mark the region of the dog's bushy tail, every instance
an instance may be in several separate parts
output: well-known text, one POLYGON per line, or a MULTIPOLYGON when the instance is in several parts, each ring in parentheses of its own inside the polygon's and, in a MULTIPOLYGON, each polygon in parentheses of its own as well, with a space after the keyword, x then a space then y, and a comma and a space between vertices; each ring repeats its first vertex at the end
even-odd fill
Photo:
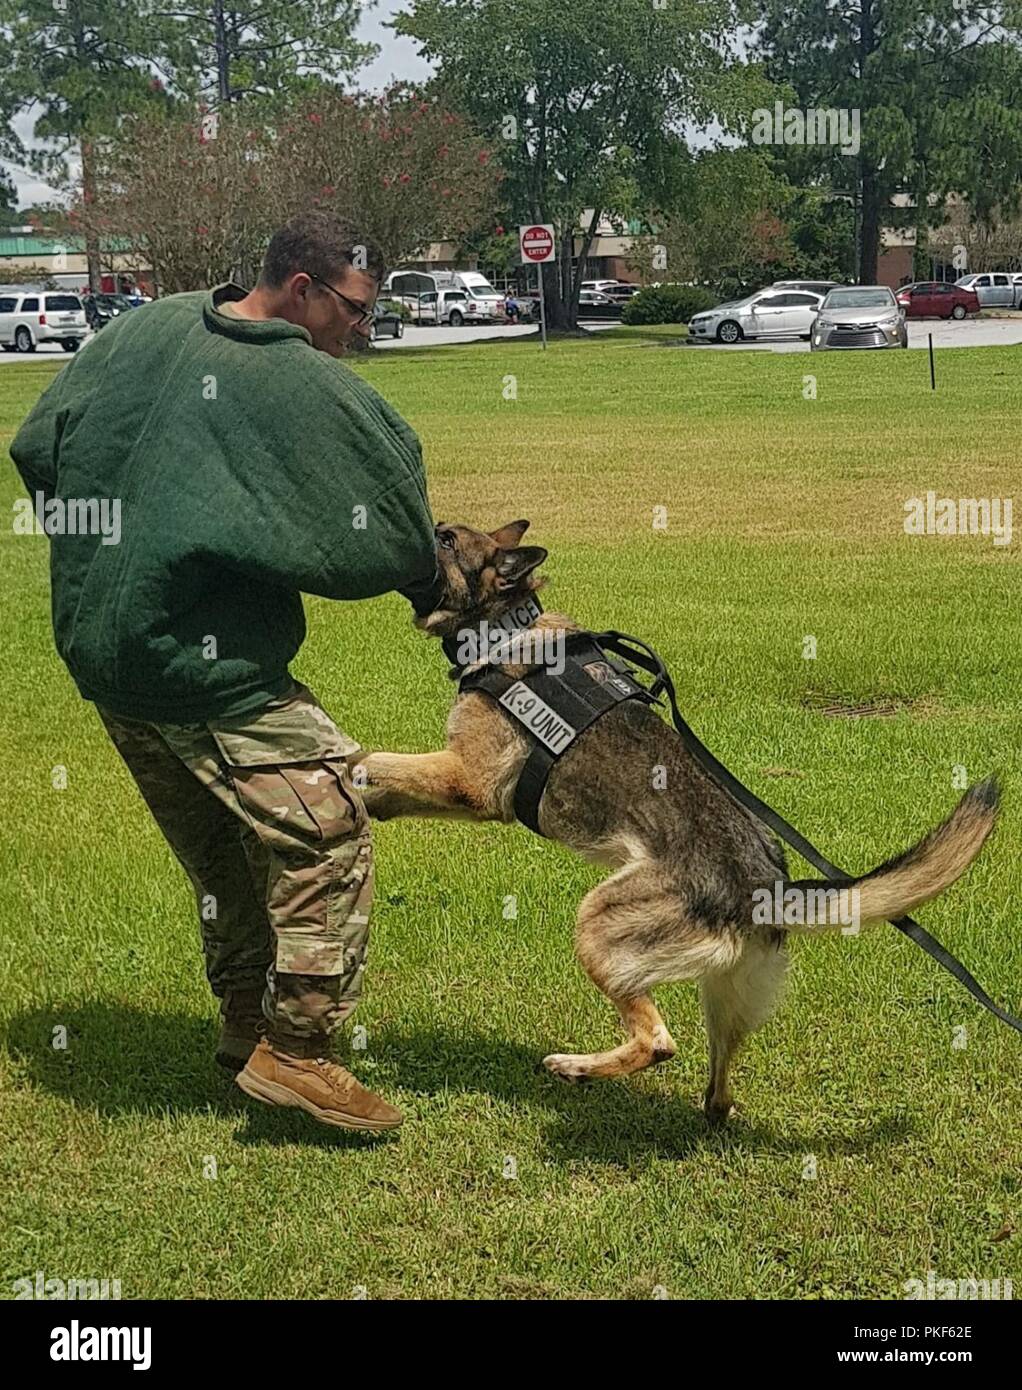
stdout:
POLYGON ((832 881, 824 879, 785 880, 782 886, 783 900, 791 905, 777 925, 793 933, 811 935, 829 931, 853 929, 904 917, 948 888, 969 868, 995 825, 999 795, 997 780, 991 777, 969 788, 949 817, 908 850, 861 877, 832 881))

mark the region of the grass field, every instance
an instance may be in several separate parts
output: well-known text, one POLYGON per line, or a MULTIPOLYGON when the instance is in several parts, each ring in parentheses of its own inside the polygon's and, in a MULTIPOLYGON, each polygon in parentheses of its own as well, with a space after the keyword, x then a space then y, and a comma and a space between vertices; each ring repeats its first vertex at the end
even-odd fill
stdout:
MULTIPOLYGON (((5 1199, 0 1296, 21 1276, 120 1278, 124 1297, 652 1298, 900 1298, 908 1278, 1015 1278, 1022 1292, 1021 1044, 892 927, 820 943, 796 942, 786 1005, 750 1043, 735 1073, 740 1114, 723 1134, 706 1131, 699 1110, 706 1050, 695 989, 676 985, 657 996, 680 1053, 666 1068, 576 1091, 534 1069, 544 1053, 613 1046, 617 1023, 572 957, 574 905, 600 873, 521 828, 396 822, 377 829, 378 890, 356 1073, 407 1113, 397 1138, 350 1137, 248 1102, 212 1062, 216 1011, 204 979, 190 891, 90 708, 78 698, 50 640, 45 539, 2 535, 6 626, 0 995, 0 1161, 5 1199), (54 766, 67 766, 68 789, 52 789, 54 766), (66 1051, 50 1045, 59 1025, 69 1029, 66 1051), (517 896, 518 918, 503 918, 506 895, 517 896)), ((971 874, 919 916, 1004 1004, 1022 1010, 1022 569, 1019 542, 904 535, 904 501, 913 496, 1007 497, 1019 483, 1019 351, 944 351, 934 396, 924 354, 729 354, 665 346, 670 334, 633 331, 552 345, 544 356, 531 340, 379 354, 358 366, 422 435, 436 518, 492 526, 525 515, 550 555, 545 605, 646 638, 669 660, 687 717, 718 755, 844 867, 860 871, 906 845, 954 804, 954 768, 1001 775, 1005 802, 998 832, 971 874), (888 718, 836 718, 833 710, 875 701, 896 711, 888 718)), ((451 694, 440 652, 411 629, 407 604, 391 597, 355 606, 308 600, 310 634, 296 672, 364 745, 416 751, 439 744, 451 694)), ((0 369, 0 422, 4 446, 54 369, 40 361, 0 369)), ((8 464, 3 505, 20 490, 8 464)))

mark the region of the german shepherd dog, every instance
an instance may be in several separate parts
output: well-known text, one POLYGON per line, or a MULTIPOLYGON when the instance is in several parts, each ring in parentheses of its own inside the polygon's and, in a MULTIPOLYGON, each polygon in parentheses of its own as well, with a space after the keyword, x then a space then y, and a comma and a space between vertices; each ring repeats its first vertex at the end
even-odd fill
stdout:
MULTIPOLYGON (((651 989, 663 982, 698 980, 709 1045, 709 1079, 703 1109, 709 1122, 723 1122, 733 1111, 728 1069, 743 1038, 766 1022, 777 1004, 787 965, 786 934, 834 932, 850 919, 831 898, 816 921, 758 920, 752 906, 758 889, 776 902, 777 889, 835 889, 827 880, 788 880, 783 851, 763 826, 702 769, 669 726, 645 703, 628 698, 597 719, 554 761, 540 806, 541 833, 614 871, 583 898, 577 913, 576 952, 583 969, 617 1009, 628 1038, 610 1050, 585 1054, 553 1053, 543 1059, 548 1071, 570 1082, 629 1074, 674 1056, 677 1047, 651 998, 651 989)), ((446 749, 426 754, 368 753, 352 759, 371 816, 382 819, 405 815, 451 817, 512 822, 515 786, 532 744, 516 720, 489 696, 468 690, 456 699, 448 721, 446 749)), ((428 635, 443 638, 500 618, 546 582, 535 575, 548 551, 519 543, 529 524, 521 519, 490 533, 443 523, 436 528, 439 560, 446 588, 441 607, 415 622, 428 635)), ((941 893, 967 870, 994 826, 998 789, 991 779, 970 789, 945 821, 909 850, 843 887, 857 890, 857 927, 899 918, 941 893)), ((566 634, 580 629, 565 615, 545 612, 532 627, 566 634)), ((530 666, 507 661, 500 668, 517 680, 530 666)))

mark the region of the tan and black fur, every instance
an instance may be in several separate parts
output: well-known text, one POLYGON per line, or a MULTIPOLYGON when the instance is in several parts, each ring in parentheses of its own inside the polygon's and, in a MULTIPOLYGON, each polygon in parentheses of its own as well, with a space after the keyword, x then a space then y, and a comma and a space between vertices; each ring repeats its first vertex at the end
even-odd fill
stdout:
MULTIPOLYGON (((839 916, 812 926, 755 926, 751 906, 753 889, 787 879, 784 853, 765 829, 706 774, 665 722, 645 704, 627 699, 586 729, 553 766, 540 807, 543 834, 614 870, 582 900, 577 913, 576 952, 585 971, 616 1007, 628 1036, 620 1046, 588 1055, 552 1054, 543 1060, 549 1071, 569 1081, 625 1075, 672 1057, 677 1047, 652 1001, 651 989, 663 982, 698 980, 709 1042, 709 1077, 704 1110, 714 1122, 726 1118, 732 1107, 728 1068, 743 1038, 766 1021, 777 1004, 787 965, 786 938, 789 929, 809 934, 840 930, 839 916)), ((516 781, 532 744, 516 721, 484 693, 468 691, 457 698, 448 721, 446 750, 423 754, 370 753, 362 758, 357 775, 371 815, 384 819, 402 815, 442 816, 511 822, 516 781)), ((448 524, 437 527, 438 552, 446 587, 444 606, 417 623, 425 632, 438 638, 498 617, 543 583, 534 573, 548 556, 541 547, 519 545, 529 522, 517 521, 489 534, 448 524)), ((995 824, 997 789, 991 780, 969 790, 947 820, 911 849, 846 886, 858 888, 861 926, 904 915, 944 890, 966 870, 995 824)), ((562 614, 543 613, 534 626, 574 632, 579 626, 562 614)), ((527 668, 507 665, 502 668, 516 678, 527 668)))

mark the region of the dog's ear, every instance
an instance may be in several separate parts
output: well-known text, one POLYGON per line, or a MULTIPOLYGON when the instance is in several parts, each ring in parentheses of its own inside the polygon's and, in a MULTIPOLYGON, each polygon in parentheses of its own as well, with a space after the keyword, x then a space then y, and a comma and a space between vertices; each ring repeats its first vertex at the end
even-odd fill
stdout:
POLYGON ((493 532, 489 533, 490 537, 502 548, 511 549, 517 546, 530 524, 528 520, 517 520, 504 526, 493 532))
POLYGON ((508 550, 504 552, 497 561, 498 589, 512 588, 547 559, 548 551, 542 547, 530 546, 508 550))

